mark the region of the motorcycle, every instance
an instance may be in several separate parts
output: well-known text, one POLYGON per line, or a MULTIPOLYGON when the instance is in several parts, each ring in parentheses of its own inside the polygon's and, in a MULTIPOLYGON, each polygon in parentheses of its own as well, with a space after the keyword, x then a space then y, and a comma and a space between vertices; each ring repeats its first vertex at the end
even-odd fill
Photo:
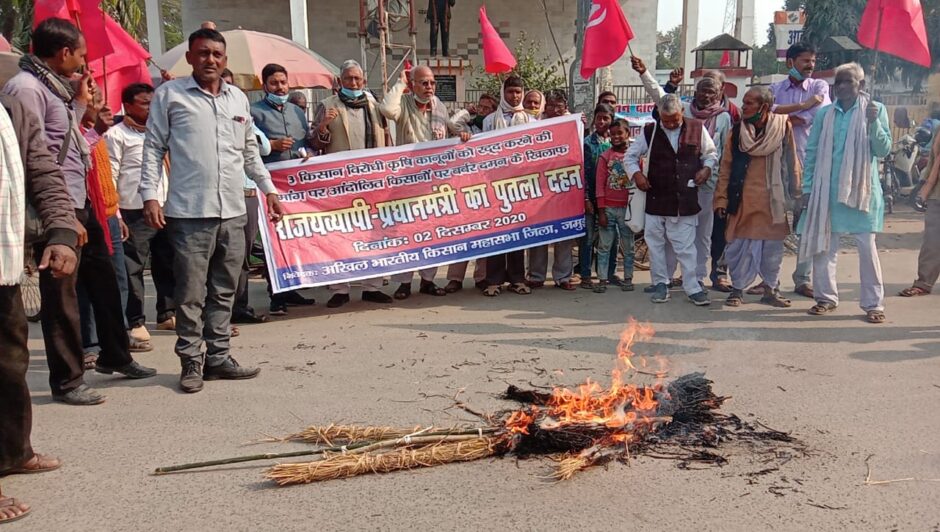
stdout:
POLYGON ((924 183, 927 172, 927 166, 929 159, 933 138, 933 128, 926 124, 924 124, 916 130, 914 137, 917 147, 917 157, 911 171, 912 183, 911 190, 904 192, 909 198, 911 204, 917 208, 916 201, 919 192, 924 183))

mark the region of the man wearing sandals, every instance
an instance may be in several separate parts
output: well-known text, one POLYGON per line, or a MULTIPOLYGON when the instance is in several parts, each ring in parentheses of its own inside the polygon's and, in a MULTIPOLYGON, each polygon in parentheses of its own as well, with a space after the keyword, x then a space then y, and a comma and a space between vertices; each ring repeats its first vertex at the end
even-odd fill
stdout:
MULTIPOLYGON (((423 64, 414 68, 409 81, 407 71, 402 71, 400 81, 388 91, 379 107, 379 111, 387 119, 395 122, 396 130, 396 145, 400 146, 443 139, 453 136, 459 136, 463 142, 469 140, 471 134, 459 124, 450 118, 447 108, 435 95, 436 83, 432 70, 423 64), (406 88, 411 90, 405 95, 406 88)), ((444 296, 447 292, 434 283, 437 267, 419 269, 421 293, 436 296, 444 296)), ((399 286, 394 293, 394 298, 402 301, 411 296, 414 271, 392 275, 392 282, 398 282, 399 286)))
POLYGON ((734 125, 725 142, 714 203, 714 209, 718 217, 727 220, 725 232, 726 246, 724 254, 732 281, 732 291, 726 301, 727 306, 740 306, 743 302, 744 290, 754 282, 758 275, 764 280, 762 302, 777 307, 789 307, 792 303, 781 296, 777 287, 784 251, 784 241, 789 233, 786 211, 789 197, 799 197, 801 168, 797 154, 792 126, 785 115, 771 113, 774 98, 772 92, 764 87, 754 87, 745 94, 742 107, 743 121, 734 125))
POLYGON ((836 279, 838 253, 841 235, 852 236, 857 243, 861 287, 860 305, 871 323, 884 323, 884 288, 880 263, 876 246, 875 234, 883 229, 884 204, 876 159, 885 157, 893 146, 886 109, 882 104, 872 101, 869 95, 860 91, 864 84, 864 70, 855 62, 836 67, 834 90, 836 102, 819 110, 815 119, 807 146, 803 187, 804 212, 799 224, 801 255, 813 257, 813 281, 816 305, 808 312, 812 315, 823 315, 831 312, 840 304, 836 279))
POLYGON ((918 265, 917 278, 911 286, 901 291, 899 295, 906 297, 915 297, 930 294, 940 275, 940 187, 935 184, 931 188, 929 184, 931 178, 935 178, 940 169, 940 129, 934 129, 934 139, 927 167, 928 183, 923 186, 919 193, 919 199, 926 207, 924 233, 921 247, 918 258, 918 265))
MULTIPOLYGON (((0 97, 0 189, 3 195, 0 201, 0 227, 4 227, 0 249, 0 315, 4 316, 4 325, 0 329, 0 401, 4 414, 0 418, 0 475, 43 472, 57 469, 61 462, 55 458, 34 453, 30 441, 32 422, 31 401, 26 375, 30 362, 28 343, 28 327, 19 285, 23 269, 26 201, 33 206, 48 238, 38 267, 56 279, 73 275, 77 265, 78 224, 70 195, 58 164, 47 148, 39 118, 15 98, 4 95, 0 97)), ((0 493, 0 524, 20 519, 31 511, 28 505, 0 493)))

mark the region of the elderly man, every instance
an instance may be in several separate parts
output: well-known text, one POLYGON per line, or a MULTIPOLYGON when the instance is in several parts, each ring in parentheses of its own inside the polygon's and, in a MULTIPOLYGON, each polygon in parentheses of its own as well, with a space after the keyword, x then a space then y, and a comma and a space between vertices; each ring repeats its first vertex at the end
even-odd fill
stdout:
MULTIPOLYGON (((341 65, 340 88, 337 94, 320 101, 314 121, 316 128, 313 139, 314 146, 327 154, 345 151, 386 147, 387 140, 386 123, 383 116, 379 113, 377 104, 365 90, 365 80, 362 68, 355 60, 348 60, 341 65)), ((392 303, 392 298, 380 291, 382 284, 382 278, 362 280, 362 301, 378 303, 392 303)), ((328 288, 334 293, 327 304, 327 308, 337 308, 349 303, 349 283, 333 284, 328 288)))
MULTIPOLYGON (((715 71, 708 71, 696 84, 693 100, 684 106, 685 116, 702 120, 710 137, 716 146, 719 159, 723 152, 723 143, 732 125, 732 117, 723 102, 723 75, 715 71)), ((695 244, 696 259, 695 280, 703 286, 708 273, 708 265, 713 256, 711 248, 713 229, 715 219, 712 207, 717 176, 717 172, 698 188, 700 210, 696 227, 695 244)), ((658 102, 666 93, 648 70, 640 58, 631 58, 633 68, 640 76, 649 96, 658 102)), ((678 262, 674 248, 667 247, 667 267, 670 278, 674 273, 678 262)), ((721 284, 717 270, 717 260, 714 260, 711 278, 714 287, 721 289, 721 284)))
MULTIPOLYGON (((89 142, 98 141, 98 134, 93 128, 83 137, 78 131, 78 122, 91 100, 90 76, 83 77, 78 93, 64 80, 71 77, 85 65, 86 42, 79 29, 65 19, 51 18, 41 22, 32 33, 33 55, 24 55, 20 62, 21 71, 5 84, 3 92, 15 97, 39 118, 47 146, 56 158, 72 200, 76 218, 87 230, 87 240, 81 247, 77 271, 71 275, 55 277, 44 271, 39 279, 42 301, 42 326, 53 399, 70 405, 93 405, 103 403, 105 398, 85 384, 77 286, 84 285, 94 310, 100 349, 97 371, 108 373, 119 372, 130 378, 153 377, 157 371, 139 365, 130 354, 120 290, 101 224, 97 220, 86 183, 87 172, 90 168, 89 142)), ((33 252, 41 257, 47 243, 38 243, 33 252)))
MULTIPOLYGON (((786 63, 789 70, 787 79, 775 83, 769 86, 775 97, 774 113, 787 115, 792 125, 798 154, 801 164, 805 164, 805 158, 807 143, 816 113, 821 107, 830 104, 829 85, 825 80, 812 78, 816 62, 817 51, 812 45, 805 43, 798 43, 787 48, 786 63)), ((795 287, 795 293, 808 298, 814 297, 811 281, 812 269, 812 258, 799 255, 797 259, 797 265, 792 277, 795 287)), ((794 213, 794 225, 798 225, 802 209, 800 205, 790 206, 794 213)))
POLYGON ((699 187, 707 182, 716 170, 718 159, 717 151, 704 122, 696 118, 685 117, 682 103, 678 96, 671 94, 663 97, 659 104, 659 118, 655 123, 647 125, 628 150, 625 160, 627 171, 640 189, 647 192, 645 238, 650 254, 652 282, 655 287, 652 298, 654 303, 664 303, 669 300, 668 284, 669 280, 666 258, 666 244, 671 244, 681 265, 684 291, 696 306, 706 306, 710 304, 706 291, 694 274, 698 266, 696 247, 696 227, 700 220, 699 187), (646 175, 640 169, 640 161, 647 153, 646 175))
POLYGON ((762 302, 777 307, 790 307, 790 301, 781 297, 777 285, 784 249, 783 241, 790 232, 785 211, 790 198, 799 197, 801 169, 793 136, 792 126, 785 115, 771 113, 773 94, 766 87, 753 87, 743 97, 743 121, 734 125, 725 145, 714 203, 715 212, 721 219, 727 219, 725 256, 732 280, 732 291, 726 301, 727 306, 740 306, 744 300, 744 291, 759 275, 765 281, 762 302))
POLYGON ((288 96, 288 102, 295 105, 299 108, 306 113, 308 106, 308 101, 306 96, 303 92, 297 91, 292 91, 288 96))
MULTIPOLYGON (((452 136, 459 136, 464 142, 470 138, 470 133, 457 123, 450 119, 447 109, 435 95, 436 83, 433 72, 426 65, 419 65, 412 70, 410 83, 406 71, 402 71, 399 82, 389 90, 379 107, 381 114, 396 125, 396 145, 400 146, 410 144, 439 140, 452 136), (404 94, 406 87, 410 89, 409 94, 404 94)), ((419 293, 443 297, 447 292, 433 283, 438 267, 430 267, 418 271, 421 279, 419 293)), ((401 283, 394 293, 395 299, 404 300, 411 296, 413 272, 407 272, 392 276, 392 281, 401 283)))
POLYGON ((144 147, 140 193, 144 201, 144 217, 153 228, 166 228, 174 251, 175 299, 177 306, 177 339, 175 350, 181 361, 180 388, 189 394, 202 390, 204 380, 255 378, 260 369, 240 366, 230 355, 231 317, 237 281, 246 252, 244 235, 247 219, 244 189, 244 173, 254 180, 265 197, 272 221, 278 221, 283 212, 276 190, 261 159, 253 130, 248 99, 239 89, 221 79, 227 60, 225 39, 218 31, 204 28, 190 34, 186 59, 193 68, 193 74, 164 83, 157 90, 152 101, 144 147), (160 169, 167 154, 171 160, 168 195, 164 207, 159 204, 160 169))
MULTIPOLYGON (((262 80, 265 97, 251 105, 251 116, 254 124, 271 143, 271 154, 261 156, 264 164, 307 157, 308 149, 309 126, 305 112, 296 105, 289 102, 289 83, 287 70, 279 64, 271 63, 262 68, 262 80)), ((305 306, 313 305, 316 301, 302 296, 295 290, 274 295, 268 276, 267 288, 270 300, 270 314, 278 316, 287 314, 288 305, 305 306)), ((246 323, 257 323, 260 318, 243 309, 238 309, 239 313, 232 318, 236 321, 246 323)), ((257 189, 245 188, 246 201, 256 200, 257 189)))
POLYGON ((835 310, 840 302, 836 278, 838 253, 841 235, 851 235, 857 243, 860 274, 860 305, 870 323, 884 323, 884 288, 875 235, 883 229, 884 203, 880 183, 877 160, 890 152, 892 141, 887 113, 883 105, 871 100, 869 95, 861 91, 865 75, 864 70, 854 62, 836 67, 834 91, 837 102, 818 110, 807 145, 803 190, 804 213, 799 226, 801 237, 800 252, 813 259, 813 281, 816 304, 808 311, 812 315, 825 315, 835 310))

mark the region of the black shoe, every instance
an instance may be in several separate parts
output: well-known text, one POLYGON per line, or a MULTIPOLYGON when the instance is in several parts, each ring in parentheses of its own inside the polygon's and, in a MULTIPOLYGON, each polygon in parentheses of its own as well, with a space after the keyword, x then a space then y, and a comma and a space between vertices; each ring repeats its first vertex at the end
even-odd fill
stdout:
POLYGON ((368 291, 362 293, 362 300, 368 302, 380 303, 384 304, 393 303, 393 298, 384 293, 379 291, 368 291))
POLYGON ((76 406, 97 405, 105 402, 106 397, 100 394, 84 383, 78 387, 64 394, 57 395, 53 393, 53 400, 59 402, 76 406))
POLYGON ((257 324, 269 322, 268 316, 261 314, 256 314, 253 310, 233 315, 231 322, 237 324, 257 324))
POLYGON ((234 358, 229 357, 223 364, 214 367, 206 366, 203 372, 203 380, 239 380, 256 378, 262 369, 244 367, 240 366, 234 358))
POLYGON ((102 374, 108 374, 119 373, 130 379, 142 379, 155 376, 158 372, 154 369, 141 366, 137 361, 133 361, 121 367, 113 367, 102 365, 99 361, 96 365, 95 371, 102 374))
POLYGON ((348 294, 334 294, 326 304, 327 308, 337 308, 341 307, 350 302, 350 298, 348 294))
POLYGON ((287 314, 287 304, 279 302, 273 302, 270 304, 269 311, 270 315, 275 316, 282 316, 287 314))
POLYGON ((316 304, 315 299, 303 297, 298 291, 292 291, 281 295, 282 301, 288 305, 297 306, 311 306, 316 304))
POLYGON ((203 388, 202 364, 199 359, 184 360, 180 380, 180 386, 183 391, 187 393, 195 393, 201 391, 203 388))

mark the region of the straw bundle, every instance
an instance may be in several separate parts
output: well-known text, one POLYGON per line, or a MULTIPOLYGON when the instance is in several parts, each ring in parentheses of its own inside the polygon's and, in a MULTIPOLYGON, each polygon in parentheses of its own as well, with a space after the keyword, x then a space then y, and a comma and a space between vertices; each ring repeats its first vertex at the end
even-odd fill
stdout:
MULTIPOLYGON (((410 428, 403 428, 330 424, 326 426, 309 426, 300 432, 286 436, 277 441, 289 441, 333 445, 334 441, 354 442, 363 441, 377 441, 403 437, 421 430, 421 425, 410 428)), ((440 429, 429 429, 435 431, 440 429)))
POLYGON ((429 467, 449 463, 476 460, 496 455, 502 438, 471 436, 461 436, 446 439, 440 443, 415 447, 402 448, 386 453, 343 454, 335 453, 328 454, 325 459, 308 463, 280 464, 273 467, 266 472, 265 477, 281 486, 314 482, 344 478, 371 473, 384 473, 421 467, 429 467))

